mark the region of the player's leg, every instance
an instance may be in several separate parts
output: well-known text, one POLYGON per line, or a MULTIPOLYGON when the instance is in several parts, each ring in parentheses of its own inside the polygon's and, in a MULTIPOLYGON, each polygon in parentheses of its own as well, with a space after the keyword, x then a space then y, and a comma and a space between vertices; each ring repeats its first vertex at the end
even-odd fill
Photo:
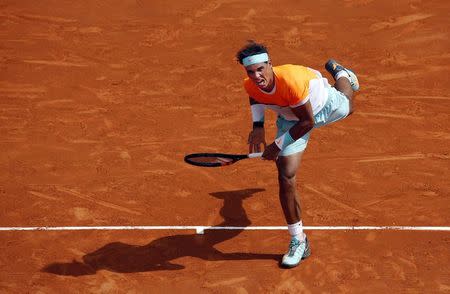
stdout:
POLYGON ((287 224, 293 224, 299 222, 301 219, 301 209, 299 203, 296 187, 296 174, 298 169, 300 165, 301 157, 304 152, 300 152, 287 156, 280 156, 276 162, 278 171, 279 193, 280 201, 287 224))
POLYGON ((309 256, 310 254, 310 250, 307 238, 303 231, 303 225, 301 219, 301 211, 299 199, 296 187, 296 174, 298 170, 303 152, 299 152, 286 156, 281 156, 277 159, 277 163, 279 187, 279 198, 288 227, 289 232, 291 236, 291 240, 289 245, 288 252, 283 256, 281 265, 289 268, 297 266, 301 260, 309 256))
POLYGON ((337 79, 334 86, 337 90, 341 92, 351 101, 353 97, 354 92, 350 83, 348 79, 344 77, 341 77, 337 79))
POLYGON ((355 73, 351 70, 346 68, 331 58, 325 65, 326 70, 332 75, 336 82, 334 86, 335 88, 346 96, 350 103, 350 115, 354 111, 353 96, 354 92, 359 91, 359 82, 355 73))
MULTIPOLYGON (((296 189, 296 174, 300 166, 301 159, 303 152, 306 148, 311 133, 308 133, 288 146, 279 153, 279 156, 276 162, 278 171, 279 193, 280 201, 287 224, 293 224, 299 222, 301 219, 301 212, 296 189)), ((276 137, 279 137, 289 130, 292 126, 296 125, 296 121, 289 121, 280 116, 277 118, 277 132, 276 137)))

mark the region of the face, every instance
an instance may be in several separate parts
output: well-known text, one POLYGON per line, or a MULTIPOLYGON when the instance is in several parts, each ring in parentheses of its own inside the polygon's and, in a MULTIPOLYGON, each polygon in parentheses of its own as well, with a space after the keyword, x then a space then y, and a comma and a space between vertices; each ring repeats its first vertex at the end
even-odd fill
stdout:
POLYGON ((272 90, 274 85, 274 74, 273 70, 272 65, 269 60, 268 64, 264 62, 250 65, 245 68, 247 75, 259 88, 263 90, 268 91, 272 90))

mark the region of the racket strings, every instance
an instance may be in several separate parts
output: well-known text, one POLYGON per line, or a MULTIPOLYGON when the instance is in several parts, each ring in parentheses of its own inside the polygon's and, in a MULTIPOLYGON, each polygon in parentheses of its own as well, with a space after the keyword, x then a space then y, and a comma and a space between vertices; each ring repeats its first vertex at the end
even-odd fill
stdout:
POLYGON ((204 156, 206 157, 200 157, 190 158, 189 161, 197 163, 219 163, 224 165, 229 164, 233 162, 233 159, 229 158, 217 157, 208 157, 204 156))
POLYGON ((192 154, 186 155, 184 160, 188 163, 193 165, 207 167, 218 167, 232 164, 240 160, 248 157, 248 155, 236 154, 211 153, 210 153, 196 153, 192 154))

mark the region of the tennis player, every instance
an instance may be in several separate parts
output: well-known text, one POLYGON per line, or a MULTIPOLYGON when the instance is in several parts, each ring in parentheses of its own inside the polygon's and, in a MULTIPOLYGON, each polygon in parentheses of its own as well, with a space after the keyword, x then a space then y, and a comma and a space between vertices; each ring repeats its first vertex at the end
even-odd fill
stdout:
POLYGON ((354 73, 333 60, 329 60, 325 65, 326 70, 333 76, 335 83, 332 87, 326 78, 323 78, 320 72, 304 66, 288 64, 277 66, 272 65, 267 49, 264 45, 251 41, 237 52, 236 57, 245 70, 248 77, 244 80, 244 87, 249 96, 253 126, 248 138, 249 152, 261 152, 264 145, 263 159, 275 161, 278 170, 279 196, 291 239, 288 251, 282 258, 281 265, 288 268, 297 266, 301 260, 309 256, 311 252, 307 237, 303 231, 301 212, 296 185, 296 173, 299 168, 301 157, 306 147, 312 130, 342 119, 350 115, 353 111, 352 99, 354 92, 359 89, 358 79, 354 73), (277 123, 277 135, 273 143, 266 145, 265 137, 264 120, 265 109, 271 109, 278 114, 277 123))

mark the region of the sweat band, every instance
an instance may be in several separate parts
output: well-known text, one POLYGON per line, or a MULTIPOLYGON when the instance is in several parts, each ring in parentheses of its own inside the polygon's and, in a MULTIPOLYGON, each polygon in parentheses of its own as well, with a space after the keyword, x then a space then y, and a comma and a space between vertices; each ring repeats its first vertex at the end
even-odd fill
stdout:
POLYGON ((264 128, 264 122, 253 122, 253 128, 264 128))
POLYGON ((267 62, 269 59, 269 57, 267 53, 263 53, 254 55, 246 57, 242 60, 242 62, 243 66, 247 66, 258 63, 267 62))
POLYGON ((253 104, 251 105, 252 121, 255 122, 264 122, 264 118, 265 106, 264 104, 253 104))
POLYGON ((275 138, 275 143, 281 151, 282 150, 286 148, 286 147, 296 141, 291 137, 289 131, 287 131, 281 136, 276 139, 275 138))

